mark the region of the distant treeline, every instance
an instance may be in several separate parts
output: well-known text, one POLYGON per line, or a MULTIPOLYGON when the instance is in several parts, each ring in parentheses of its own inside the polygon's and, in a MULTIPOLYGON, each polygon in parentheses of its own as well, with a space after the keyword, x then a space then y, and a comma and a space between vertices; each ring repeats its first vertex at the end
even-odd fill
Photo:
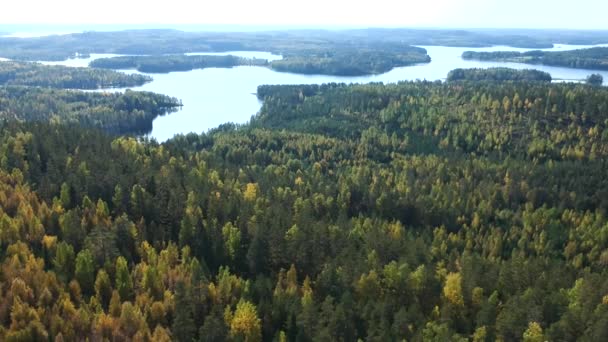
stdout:
POLYGON ((143 75, 130 75, 114 71, 94 69, 90 68, 79 68, 60 66, 51 66, 36 63, 5 61, 0 63, 0 85, 40 86, 41 87, 79 89, 92 89, 122 87, 131 87, 140 86, 148 82, 153 81, 151 77, 143 75))
POLYGON ((455 69, 449 72, 447 78, 448 81, 460 81, 464 80, 469 81, 536 81, 551 82, 552 78, 549 73, 537 70, 530 69, 520 70, 508 68, 489 68, 485 69, 481 68, 464 69, 458 68, 460 69, 455 69))
MULTIPOLYGON (((112 32, 90 32, 34 38, 0 38, 0 56, 16 60, 61 60, 85 57, 93 53, 107 53, 127 55, 146 55, 163 56, 169 54, 176 55, 197 52, 266 51, 285 56, 284 60, 269 63, 274 70, 310 74, 353 75, 375 74, 388 71, 394 67, 429 62, 430 58, 424 49, 412 47, 416 45, 483 47, 481 46, 504 45, 531 48, 550 48, 555 43, 588 44, 608 43, 608 31, 567 31, 481 30, 466 31, 462 30, 367 29, 330 31, 310 30, 243 33, 229 32, 185 32, 174 30, 135 30, 112 32)), ((168 66, 166 61, 154 61, 149 58, 139 69, 151 72, 164 72, 197 68, 195 59, 185 58, 171 61, 168 66)))
POLYGON ((0 87, 0 121, 30 121, 59 124, 76 124, 88 128, 97 128, 113 134, 138 134, 150 132, 152 128, 152 122, 157 116, 165 114, 182 105, 179 100, 163 95, 147 92, 127 91, 123 93, 104 93, 25 87, 9 87, 0 87))
POLYGON ((217 68, 228 68, 241 65, 249 65, 264 66, 268 65, 268 61, 264 59, 253 59, 245 58, 229 55, 224 56, 206 55, 163 55, 161 56, 123 56, 117 57, 96 59, 90 63, 91 67, 111 69, 135 69, 141 72, 154 73, 163 73, 177 71, 187 71, 212 67, 217 68))
MULTIPOLYGON (((608 43, 608 31, 566 31, 484 30, 425 30, 403 29, 358 29, 332 31, 310 30, 244 33, 228 32, 185 32, 174 30, 135 30, 111 32, 90 32, 34 38, 0 38, 0 56, 16 60, 61 60, 86 57, 93 53, 109 53, 127 55, 147 55, 156 56, 162 60, 146 57, 146 61, 129 63, 123 60, 129 67, 148 72, 164 72, 209 67, 202 61, 206 58, 172 57, 170 61, 165 60, 167 54, 176 55, 198 52, 266 51, 285 56, 283 60, 268 63, 274 70, 307 74, 354 75, 376 74, 388 71, 395 67, 428 62, 430 58, 424 49, 412 47, 416 45, 453 46, 479 47, 497 45, 505 45, 530 48, 550 48, 555 43, 584 44, 608 43)), ((242 61, 230 61, 218 59, 219 67, 241 65, 242 61)))
POLYGON ((31 38, 0 38, 0 57, 23 60, 64 60, 68 58, 95 53, 109 53, 129 55, 146 55, 179 54, 191 52, 258 51, 268 51, 282 54, 300 52, 305 50, 348 49, 354 51, 361 48, 371 48, 376 49, 381 45, 385 51, 392 47, 413 45, 456 46, 477 47, 499 45, 530 48, 550 48, 554 43, 571 44, 591 44, 608 43, 608 31, 502 30, 457 30, 383 29, 369 29, 339 30, 334 31, 308 30, 241 33, 235 32, 186 32, 175 30, 131 30, 111 32, 89 32, 31 38))
POLYGON ((486 61, 500 61, 557 66, 585 69, 591 69, 608 70, 608 47, 597 47, 595 48, 583 49, 567 51, 539 51, 539 50, 524 52, 507 51, 485 52, 481 52, 467 51, 462 54, 462 59, 472 59, 486 61))

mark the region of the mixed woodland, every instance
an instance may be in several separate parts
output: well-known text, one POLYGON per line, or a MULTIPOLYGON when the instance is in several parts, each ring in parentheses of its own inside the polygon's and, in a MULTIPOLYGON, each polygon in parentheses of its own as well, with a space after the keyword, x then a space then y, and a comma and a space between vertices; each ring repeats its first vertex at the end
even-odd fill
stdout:
POLYGON ((522 81, 533 82, 537 81, 546 82, 551 82, 552 78, 549 73, 533 69, 527 69, 519 70, 501 67, 497 68, 477 68, 465 69, 459 68, 448 72, 447 81, 495 81, 499 82, 508 81, 522 81))
POLYGON ((207 55, 166 55, 160 56, 147 55, 143 56, 124 56, 94 59, 89 65, 94 68, 115 69, 134 69, 141 72, 148 73, 164 73, 178 71, 188 71, 196 69, 213 68, 230 68, 236 66, 267 66, 269 62, 265 59, 257 59, 243 58, 230 55, 223 56, 207 55))
MULTIPOLYGON (((394 341, 601 341, 608 340, 608 89, 580 84, 552 84, 548 82, 486 81, 475 78, 445 82, 405 82, 397 84, 260 86, 257 93, 264 106, 246 125, 226 124, 204 134, 180 135, 162 144, 150 139, 110 135, 100 129, 50 120, 2 120, 0 126, 0 339, 7 341, 90 340, 131 341, 394 341)), ((100 100, 114 115, 130 117, 133 111, 119 110, 121 101, 155 97, 133 92, 122 95, 97 94, 83 100, 88 106, 100 100)), ((19 100, 32 107, 43 102, 27 92, 19 100)), ((57 96, 78 96, 58 91, 57 96)), ((0 104, 4 116, 7 99, 0 104)))
POLYGON ((543 51, 537 50, 525 52, 507 51, 483 52, 465 51, 462 55, 462 59, 470 59, 486 61, 499 61, 523 63, 534 64, 540 64, 573 68, 585 69, 608 70, 608 47, 594 47, 594 48, 563 51, 543 51))
POLYGON ((66 125, 75 125, 88 128, 96 128, 111 134, 141 134, 150 132, 152 128, 152 122, 156 117, 175 111, 181 106, 181 102, 177 99, 155 93, 134 91, 127 90, 123 93, 119 92, 86 92, 70 90, 29 87, 11 87, 0 87, 0 122, 41 122, 66 125))
POLYGON ((38 63, 10 61, 0 61, 0 86, 28 86, 67 89, 85 89, 90 90, 104 88, 123 88, 140 86, 153 80, 150 76, 135 74, 127 74, 115 71, 81 67, 74 67, 45 65, 38 63))
POLYGON ((160 73, 178 71, 187 71, 212 67, 217 68, 230 68, 236 66, 254 66, 269 67, 276 71, 306 74, 320 74, 344 76, 356 76, 383 73, 397 67, 430 62, 430 58, 424 49, 408 47, 401 52, 393 55, 377 51, 359 51, 351 53, 346 52, 314 52, 310 51, 301 55, 287 55, 281 59, 270 62, 266 59, 244 58, 228 55, 224 56, 202 55, 123 56, 97 59, 91 62, 90 66, 96 68, 119 69, 135 69, 141 72, 152 73, 160 73))

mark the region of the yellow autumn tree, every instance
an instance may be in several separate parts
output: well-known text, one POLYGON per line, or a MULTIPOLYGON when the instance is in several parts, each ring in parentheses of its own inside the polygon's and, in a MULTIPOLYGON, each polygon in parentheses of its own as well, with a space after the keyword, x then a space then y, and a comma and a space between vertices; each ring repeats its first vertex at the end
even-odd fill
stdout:
POLYGON ((523 335, 523 341, 526 342, 544 342, 545 340, 543 333, 542 327, 536 322, 530 322, 527 329, 526 330, 523 335))
POLYGON ((460 306, 464 306, 464 301, 462 293, 462 281, 460 273, 449 273, 446 277, 445 286, 444 284, 443 293, 448 302, 454 305, 460 306))
POLYGON ((256 200, 259 189, 258 184, 256 183, 248 183, 246 186, 245 192, 243 194, 244 199, 248 201, 255 201, 255 198, 256 200))
POLYGON ((242 299, 237 305, 236 310, 231 318, 230 327, 230 336, 235 339, 247 342, 256 342, 261 341, 261 322, 257 315, 257 313, 255 305, 242 299))

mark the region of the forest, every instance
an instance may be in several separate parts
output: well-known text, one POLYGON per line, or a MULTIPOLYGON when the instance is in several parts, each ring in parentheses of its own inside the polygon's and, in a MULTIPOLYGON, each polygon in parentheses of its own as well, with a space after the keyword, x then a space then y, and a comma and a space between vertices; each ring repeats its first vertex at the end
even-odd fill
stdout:
POLYGON ((338 51, 323 50, 303 51, 293 54, 286 54, 283 59, 270 62, 264 59, 258 59, 242 58, 230 55, 225 56, 199 55, 126 56, 96 59, 91 62, 90 66, 96 68, 123 69, 135 69, 141 72, 154 73, 180 71, 186 71, 211 67, 224 67, 228 68, 239 65, 269 67, 276 71, 306 74, 320 74, 346 76, 356 76, 383 73, 397 67, 430 62, 430 58, 426 53, 426 49, 411 47, 403 47, 391 52, 387 52, 379 50, 356 50, 346 49, 338 51))
POLYGON ((489 52, 483 52, 465 51, 462 55, 462 59, 470 59, 488 61, 501 61, 522 63, 535 64, 541 64, 553 66, 559 66, 572 68, 587 69, 608 70, 608 47, 594 47, 594 48, 565 51, 542 51, 538 50, 525 52, 503 51, 489 52))
POLYGON ((19 86, 31 86, 70 89, 80 89, 121 88, 140 86, 153 80, 149 76, 134 74, 128 75, 124 73, 108 70, 104 70, 88 68, 83 67, 79 68, 62 66, 45 65, 37 63, 9 61, 0 61, 0 85, 19 86))
POLYGON ((508 68, 484 68, 462 69, 455 69, 449 72, 447 77, 447 81, 500 81, 498 82, 507 81, 529 81, 527 82, 538 81, 551 82, 552 78, 549 73, 532 69, 528 69, 520 70, 508 68))
POLYGON ((25 122, 29 121, 68 125, 77 125, 81 127, 96 128, 112 134, 138 134, 147 133, 152 130, 152 122, 156 117, 176 110, 181 104, 180 100, 163 95, 147 92, 139 92, 127 90, 123 93, 102 93, 27 87, 12 87, 0 87, 0 122, 16 121, 25 122))
POLYGON ((178 71, 188 71, 196 69, 212 68, 229 68, 242 65, 253 66, 268 66, 268 61, 264 59, 257 59, 243 58, 230 55, 223 56, 203 55, 164 55, 162 56, 125 56, 95 59, 89 65, 94 68, 117 69, 135 69, 141 72, 150 73, 164 73, 178 71))
MULTIPOLYGON (((0 125, 0 339, 8 341, 88 340, 137 341, 392 341, 608 341, 608 183, 605 176, 608 160, 608 89, 584 85, 525 82, 466 81, 404 82, 397 84, 259 86, 257 93, 264 106, 246 125, 226 124, 204 134, 181 135, 162 144, 143 138, 110 136, 101 130, 56 123, 3 121, 0 125)), ((108 102, 121 102, 121 95, 109 95, 108 102)))
POLYGON ((388 52, 373 49, 352 51, 348 50, 335 52, 331 51, 325 51, 301 54, 302 55, 286 55, 283 59, 272 61, 269 66, 274 70, 281 72, 288 72, 306 74, 321 74, 343 76, 356 76, 385 73, 396 67, 401 67, 421 63, 428 63, 432 60, 426 53, 425 49, 412 47, 408 47, 400 51, 388 52))

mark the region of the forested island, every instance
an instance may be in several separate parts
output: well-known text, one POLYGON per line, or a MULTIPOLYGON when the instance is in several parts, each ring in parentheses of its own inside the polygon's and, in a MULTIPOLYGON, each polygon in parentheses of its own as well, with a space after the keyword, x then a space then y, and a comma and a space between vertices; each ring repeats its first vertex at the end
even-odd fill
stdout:
POLYGON ((125 56, 95 59, 89 65, 94 68, 117 69, 135 69, 141 72, 152 73, 164 73, 178 71, 187 71, 212 67, 217 68, 229 68, 242 65, 251 66, 268 66, 268 61, 264 59, 257 59, 243 58, 230 55, 223 56, 205 55, 165 55, 161 56, 125 56))
POLYGON ((280 72, 288 72, 304 74, 319 74, 343 76, 356 76, 383 73, 397 67, 430 62, 430 58, 422 48, 406 47, 392 53, 371 50, 349 51, 309 51, 302 54, 286 55, 283 59, 270 62, 264 59, 257 59, 243 58, 230 55, 223 56, 205 55, 172 55, 150 56, 125 56, 95 59, 90 63, 90 67, 113 69, 135 69, 141 72, 154 73, 162 73, 178 71, 186 71, 211 67, 228 68, 236 66, 255 66, 268 67, 280 72))
MULTIPOLYGON (((262 109, 246 126, 225 125, 207 133, 178 136, 166 143, 108 135, 97 129, 61 124, 54 120, 3 120, 0 124, 0 306, 0 340, 33 340, 274 341, 317 341, 396 340, 423 341, 608 340, 608 180, 608 89, 576 84, 477 81, 419 82, 393 84, 260 86, 256 94, 264 101, 262 109)), ((140 93, 96 94, 10 87, 0 99, 2 111, 15 100, 28 110, 74 96, 57 113, 70 112, 70 107, 147 108, 155 96, 140 93)))
POLYGON ((60 66, 45 65, 37 63, 9 61, 0 61, 0 85, 11 85, 44 87, 68 89, 81 89, 122 88, 140 86, 153 80, 149 76, 134 74, 128 75, 124 73, 114 71, 89 68, 79 68, 60 66))
POLYGON ((465 51, 462 55, 463 59, 470 59, 486 61, 498 61, 548 65, 553 66, 559 66, 572 68, 587 69, 608 70, 608 47, 594 47, 594 48, 565 51, 542 51, 538 50, 525 52, 503 51, 489 52, 483 52, 465 51))
POLYGON ((25 121, 41 122, 66 125, 70 124, 82 127, 100 129, 111 134, 141 134, 150 132, 152 128, 152 121, 158 116, 175 110, 182 104, 176 99, 163 95, 147 92, 127 91, 123 93, 105 93, 87 92, 26 87, 0 87, 0 122, 25 121))
POLYGON ((306 74, 322 74, 342 76, 356 76, 385 73, 396 67, 401 67, 421 63, 428 63, 432 60, 427 54, 425 49, 414 47, 408 47, 391 52, 385 52, 380 49, 361 50, 353 51, 348 50, 333 52, 328 51, 322 52, 309 53, 301 55, 286 55, 283 59, 272 61, 269 66, 274 70, 281 72, 288 72, 306 74))
POLYGON ((491 68, 455 69, 449 72, 447 76, 447 81, 526 81, 534 81, 551 82, 552 78, 549 73, 537 70, 531 69, 518 70, 516 69, 498 67, 500 68, 491 68))

